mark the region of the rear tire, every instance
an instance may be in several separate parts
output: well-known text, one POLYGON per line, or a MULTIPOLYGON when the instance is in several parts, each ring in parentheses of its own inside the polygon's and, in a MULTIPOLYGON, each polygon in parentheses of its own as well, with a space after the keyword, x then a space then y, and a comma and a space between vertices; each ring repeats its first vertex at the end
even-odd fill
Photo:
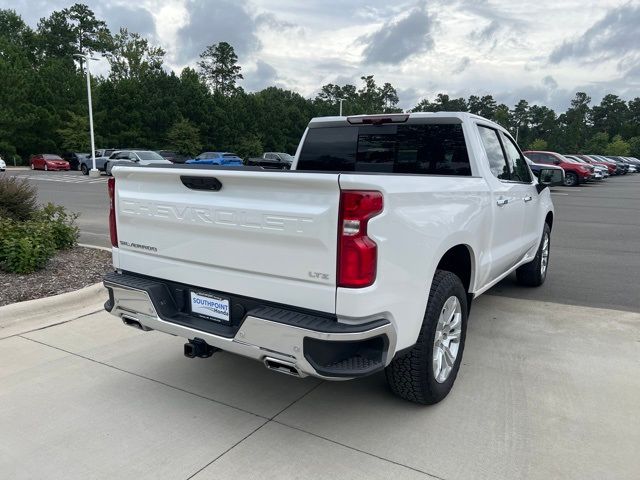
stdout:
POLYGON ((88 167, 87 168, 86 164, 82 164, 80 168, 83 175, 87 175, 89 174, 88 167))
POLYGON ((576 186, 579 184, 579 180, 577 175, 575 173, 571 172, 567 172, 565 175, 564 184, 566 186, 576 186))
POLYGON ((540 286, 545 282, 550 256, 550 226, 545 222, 541 240, 536 255, 532 261, 520 267, 516 271, 517 282, 525 286, 536 287, 540 286))
POLYGON ((394 393, 404 399, 421 404, 434 404, 445 398, 453 386, 459 369, 463 353, 466 334, 467 314, 467 296, 461 280, 453 273, 442 270, 437 270, 432 283, 427 306, 421 330, 416 343, 410 350, 403 354, 395 357, 385 371, 388 384, 394 393), (451 317, 448 324, 442 320, 451 317), (438 370, 438 357, 440 361, 438 370))

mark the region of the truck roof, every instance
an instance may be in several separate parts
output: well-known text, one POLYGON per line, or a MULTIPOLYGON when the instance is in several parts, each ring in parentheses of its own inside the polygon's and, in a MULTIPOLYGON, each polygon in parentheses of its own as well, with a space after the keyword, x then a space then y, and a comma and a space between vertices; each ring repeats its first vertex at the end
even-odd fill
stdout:
POLYGON ((382 114, 372 114, 345 116, 336 116, 316 117, 311 120, 308 126, 311 128, 334 126, 351 125, 349 119, 354 120, 369 117, 381 117, 408 116, 407 120, 401 123, 429 123, 433 122, 442 123, 460 123, 467 122, 471 120, 481 120, 490 124, 504 131, 503 127, 490 120, 475 114, 467 112, 443 112, 418 112, 404 113, 382 114))

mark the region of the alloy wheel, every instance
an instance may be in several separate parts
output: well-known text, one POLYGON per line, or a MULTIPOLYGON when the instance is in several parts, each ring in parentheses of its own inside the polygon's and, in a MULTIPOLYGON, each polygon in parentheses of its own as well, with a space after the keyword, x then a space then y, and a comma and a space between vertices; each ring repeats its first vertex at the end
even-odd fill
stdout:
POLYGON ((545 232, 543 239, 541 256, 541 260, 540 267, 541 275, 544 279, 547 270, 550 250, 550 242, 549 235, 545 232))
POLYGON ((435 380, 439 383, 445 382, 453 369, 456 361, 460 345, 462 321, 462 309, 459 299, 455 296, 450 296, 445 302, 441 311, 436 328, 433 347, 433 356, 432 365, 435 380))

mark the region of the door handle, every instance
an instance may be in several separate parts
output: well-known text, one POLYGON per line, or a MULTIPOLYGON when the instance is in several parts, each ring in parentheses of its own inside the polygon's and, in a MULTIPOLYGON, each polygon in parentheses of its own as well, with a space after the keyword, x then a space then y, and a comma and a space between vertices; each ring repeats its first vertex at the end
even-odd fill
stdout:
POLYGON ((532 200, 532 196, 528 196, 524 197, 524 202, 528 202, 532 200))
POLYGON ((496 202, 498 206, 503 206, 507 204, 508 204, 508 199, 500 199, 496 202))

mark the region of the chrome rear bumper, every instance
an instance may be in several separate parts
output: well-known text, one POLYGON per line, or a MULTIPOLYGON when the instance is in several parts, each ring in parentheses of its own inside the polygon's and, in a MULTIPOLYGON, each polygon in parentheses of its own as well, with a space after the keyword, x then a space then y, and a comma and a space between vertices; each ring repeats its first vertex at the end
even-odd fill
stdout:
POLYGON ((112 314, 122 319, 126 324, 146 330, 156 330, 187 339, 199 338, 216 348, 260 361, 269 366, 278 363, 291 367, 288 374, 295 370, 300 377, 311 376, 332 380, 343 380, 371 374, 384 368, 392 360, 396 347, 396 331, 388 320, 369 321, 360 325, 332 323, 331 328, 304 328, 305 322, 296 321, 297 325, 258 316, 266 309, 256 309, 248 311, 234 335, 227 337, 180 324, 168 318, 162 318, 160 305, 155 304, 166 301, 144 287, 133 286, 124 280, 128 275, 108 274, 104 280, 104 285, 110 292, 110 299, 104 307, 112 314), (336 361, 322 361, 332 349, 349 352, 360 345, 362 351, 370 352, 379 348, 379 357, 366 359, 358 354, 336 361))

